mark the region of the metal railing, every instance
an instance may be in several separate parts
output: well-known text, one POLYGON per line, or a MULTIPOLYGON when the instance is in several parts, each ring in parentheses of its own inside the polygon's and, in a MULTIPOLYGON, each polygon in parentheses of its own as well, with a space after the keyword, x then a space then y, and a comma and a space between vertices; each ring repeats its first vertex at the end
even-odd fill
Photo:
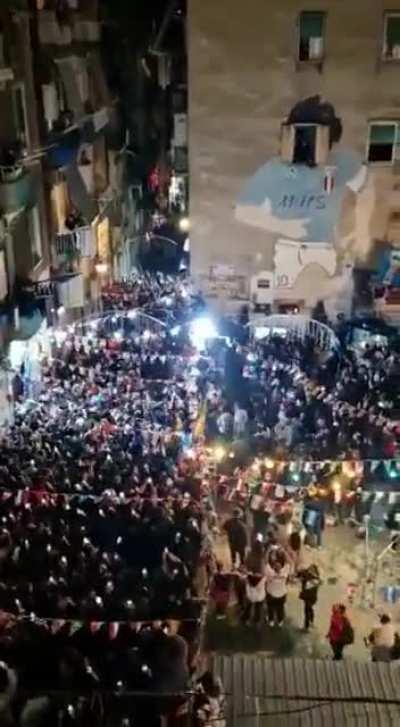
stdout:
POLYGON ((24 172, 24 168, 22 164, 16 164, 12 165, 0 165, 0 183, 11 183, 16 181, 22 177, 24 172))
POLYGON ((304 340, 310 337, 322 351, 337 350, 340 345, 334 332, 328 325, 310 318, 308 316, 295 314, 275 314, 270 316, 258 317, 250 321, 248 324, 254 336, 256 328, 265 329, 265 337, 272 335, 281 334, 285 332, 294 334, 304 340))

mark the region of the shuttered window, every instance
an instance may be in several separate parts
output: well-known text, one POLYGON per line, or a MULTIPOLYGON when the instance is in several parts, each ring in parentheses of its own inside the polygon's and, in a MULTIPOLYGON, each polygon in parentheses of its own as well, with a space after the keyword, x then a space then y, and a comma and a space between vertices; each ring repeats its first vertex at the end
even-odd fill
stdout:
POLYGON ((400 13, 385 13, 384 31, 383 56, 386 60, 400 60, 400 13))
POLYGON ((383 123, 370 123, 369 128, 368 155, 367 156, 368 162, 374 163, 392 163, 397 156, 396 152, 398 141, 398 124, 389 122, 383 123))
POLYGON ((298 56, 300 61, 321 61, 324 55, 324 45, 325 25, 326 13, 317 11, 307 11, 300 14, 299 23, 299 43, 298 56))

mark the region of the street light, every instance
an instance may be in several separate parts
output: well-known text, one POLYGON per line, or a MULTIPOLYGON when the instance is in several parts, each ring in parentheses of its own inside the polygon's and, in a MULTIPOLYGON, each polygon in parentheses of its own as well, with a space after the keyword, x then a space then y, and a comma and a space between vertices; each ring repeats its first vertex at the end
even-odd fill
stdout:
POLYGON ((190 221, 188 217, 184 217, 180 219, 179 223, 179 227, 182 232, 188 232, 190 228, 190 221))

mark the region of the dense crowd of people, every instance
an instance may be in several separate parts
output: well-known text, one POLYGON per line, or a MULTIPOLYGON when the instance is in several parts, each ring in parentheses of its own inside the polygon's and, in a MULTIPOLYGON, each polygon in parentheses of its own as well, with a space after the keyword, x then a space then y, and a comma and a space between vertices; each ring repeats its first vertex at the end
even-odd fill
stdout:
POLYGON ((56 332, 51 356, 43 356, 39 392, 34 401, 26 398, 22 375, 18 389, 15 422, 0 438, 0 724, 93 724, 93 710, 103 711, 107 693, 119 721, 103 723, 129 726, 129 714, 151 726, 161 712, 176 715, 185 707, 187 690, 195 690, 195 717, 199 726, 223 723, 221 690, 209 674, 195 686, 189 679, 199 641, 201 616, 208 583, 219 615, 225 615, 232 587, 236 588, 243 622, 260 623, 264 605, 269 626, 283 625, 288 579, 299 578, 305 629, 312 626, 320 579, 315 563, 303 563, 300 533, 305 532, 311 546, 320 546, 326 517, 363 519, 362 496, 373 476, 398 482, 396 458, 400 433, 393 417, 400 374, 399 357, 382 347, 366 347, 360 356, 349 350, 320 352, 312 341, 288 334, 257 341, 242 327, 238 342, 220 338, 199 350, 194 347, 188 324, 204 309, 204 303, 184 281, 143 275, 104 290, 104 316, 56 332), (225 523, 233 567, 226 570, 213 554, 213 535, 219 524, 215 509, 220 502, 249 511, 251 526, 238 509, 225 523), (307 468, 291 466, 304 461, 317 463, 307 468), (383 461, 372 467, 361 463, 366 459, 383 461), (79 701, 75 692, 91 696, 79 701))
MULTIPOLYGON (((104 294, 108 316, 62 332, 55 339, 51 358, 43 358, 40 392, 35 402, 19 396, 14 425, 2 435, 0 450, 0 563, 0 609, 3 615, 0 639, 0 657, 5 662, 4 691, 11 697, 5 702, 0 724, 14 724, 17 717, 26 725, 36 707, 42 724, 49 724, 57 713, 60 724, 93 724, 93 712, 85 700, 84 709, 74 694, 108 690, 118 697, 117 715, 123 720, 124 704, 131 691, 184 695, 198 642, 205 587, 197 579, 207 540, 207 520, 203 517, 201 477, 183 451, 191 445, 192 423, 196 419, 200 393, 188 363, 193 352, 189 339, 178 341, 154 319, 154 289, 161 295, 161 281, 152 288, 146 277, 104 294), (16 700, 11 681, 18 682, 18 693, 43 694, 41 703, 16 700), (120 311, 138 303, 149 311, 138 320, 120 311)), ((146 714, 147 723, 172 709, 173 703, 186 700, 165 698, 163 702, 137 699, 124 710, 139 720, 146 714)), ((165 279, 164 292, 172 296, 167 309, 175 322, 184 318, 193 301, 179 284, 176 289, 165 279)), ((98 699, 92 709, 100 709, 98 699)))
POLYGON ((229 442, 236 434, 244 434, 251 438, 253 446, 260 439, 263 453, 276 455, 281 459, 308 458, 312 460, 372 458, 390 458, 395 456, 400 433, 397 425, 390 417, 400 380, 400 361, 398 356, 382 349, 366 348, 361 358, 348 350, 341 358, 335 350, 322 356, 317 354, 312 341, 303 341, 289 336, 268 338, 244 350, 231 350, 227 356, 225 371, 226 387, 209 391, 209 403, 206 432, 210 438, 216 436, 229 442))

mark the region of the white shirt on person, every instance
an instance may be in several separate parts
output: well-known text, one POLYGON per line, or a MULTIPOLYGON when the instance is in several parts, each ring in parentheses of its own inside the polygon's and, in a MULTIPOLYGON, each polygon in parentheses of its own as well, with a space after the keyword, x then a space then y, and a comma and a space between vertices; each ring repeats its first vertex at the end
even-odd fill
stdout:
POLYGON ((234 434, 237 435, 243 434, 246 430, 248 422, 248 415, 246 410, 241 408, 235 409, 234 420, 234 434))
POLYGON ((290 568, 288 564, 284 565, 279 572, 275 571, 268 563, 265 570, 266 580, 266 593, 274 598, 281 598, 287 595, 287 582, 290 572, 290 568))
POLYGON ((246 584, 246 595, 248 599, 251 603, 258 603, 264 601, 266 589, 265 588, 266 580, 265 576, 261 578, 255 586, 250 585, 248 578, 246 584))
POLYGON ((373 642, 374 646, 392 648, 395 643, 395 629, 392 623, 390 622, 385 624, 381 624, 374 629, 373 634, 373 642))

